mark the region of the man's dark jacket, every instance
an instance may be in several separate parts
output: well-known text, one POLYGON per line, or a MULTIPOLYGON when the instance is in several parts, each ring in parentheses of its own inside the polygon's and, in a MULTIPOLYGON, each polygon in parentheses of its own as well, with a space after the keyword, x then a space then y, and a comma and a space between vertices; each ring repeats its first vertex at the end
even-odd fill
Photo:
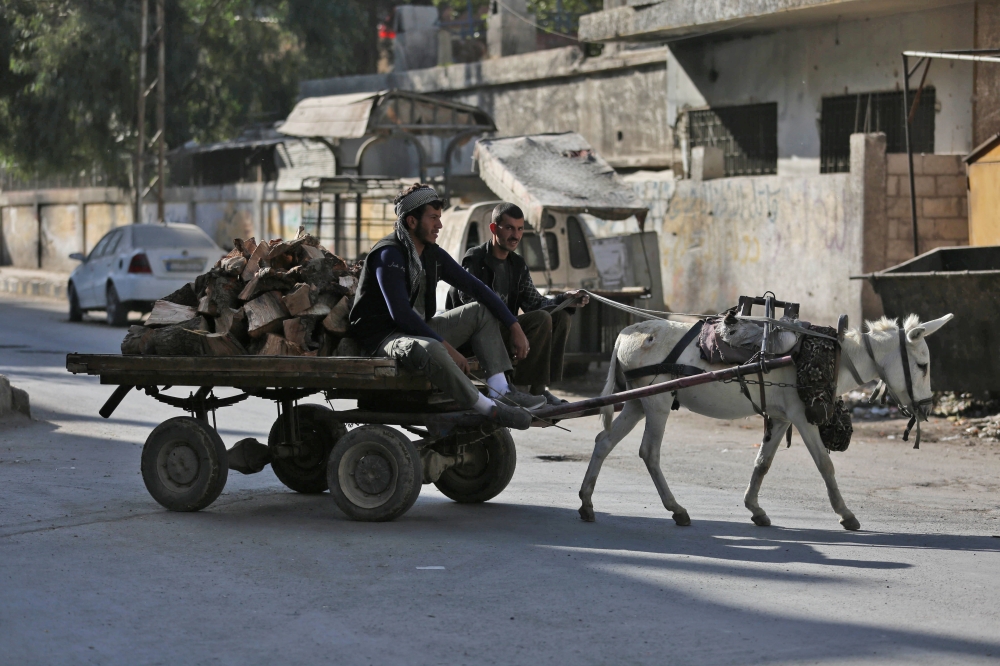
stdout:
MULTIPOLYGON (((516 316, 519 310, 529 312, 544 308, 553 307, 565 299, 564 294, 551 298, 543 297, 534 286, 529 270, 523 258, 515 252, 509 252, 506 261, 509 277, 507 294, 499 294, 505 301, 512 314, 516 316)), ((502 261, 492 255, 492 239, 468 250, 462 260, 462 267, 496 292, 494 267, 502 261)), ((476 300, 469 295, 463 294, 453 287, 449 291, 445 307, 450 310, 476 300)))

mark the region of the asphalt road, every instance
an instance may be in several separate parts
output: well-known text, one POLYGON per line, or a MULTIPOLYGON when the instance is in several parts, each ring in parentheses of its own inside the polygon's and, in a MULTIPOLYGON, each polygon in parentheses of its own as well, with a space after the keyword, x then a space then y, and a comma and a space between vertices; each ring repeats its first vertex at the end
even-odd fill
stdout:
MULTIPOLYGON (((629 436, 607 460, 595 494, 596 524, 577 519, 577 493, 598 426, 596 418, 564 422, 573 432, 552 429, 515 434, 519 459, 514 481, 500 497, 483 505, 457 505, 426 485, 415 507, 392 524, 354 523, 345 519, 328 496, 300 496, 285 489, 269 470, 254 476, 231 475, 221 499, 199 514, 168 513, 148 497, 139 474, 140 448, 151 428, 177 412, 140 394, 130 394, 110 421, 96 415, 111 389, 64 371, 66 351, 116 353, 123 333, 96 320, 69 324, 59 304, 0 299, 0 372, 30 393, 35 420, 15 419, 0 423, 0 663, 94 664, 565 664, 998 663, 1000 650, 1000 445, 967 446, 957 441, 928 442, 918 451, 884 433, 901 431, 901 421, 860 428, 849 451, 834 458, 845 499, 862 523, 863 532, 845 532, 830 509, 821 480, 799 439, 778 455, 760 497, 775 526, 755 528, 741 502, 761 428, 757 421, 715 422, 681 411, 671 416, 662 455, 666 478, 694 521, 692 527, 676 527, 662 506, 637 454, 640 430, 629 436), (564 463, 538 459, 562 454, 564 463)), ((273 404, 253 399, 218 413, 219 429, 228 446, 244 436, 264 437, 275 416, 273 404)))

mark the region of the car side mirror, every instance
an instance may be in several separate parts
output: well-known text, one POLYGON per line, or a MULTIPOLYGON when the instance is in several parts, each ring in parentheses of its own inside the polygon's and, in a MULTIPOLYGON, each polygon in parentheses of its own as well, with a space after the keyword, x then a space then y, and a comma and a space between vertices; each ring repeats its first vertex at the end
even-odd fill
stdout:
POLYGON ((79 261, 83 262, 87 259, 81 252, 75 252, 68 255, 70 259, 79 261))

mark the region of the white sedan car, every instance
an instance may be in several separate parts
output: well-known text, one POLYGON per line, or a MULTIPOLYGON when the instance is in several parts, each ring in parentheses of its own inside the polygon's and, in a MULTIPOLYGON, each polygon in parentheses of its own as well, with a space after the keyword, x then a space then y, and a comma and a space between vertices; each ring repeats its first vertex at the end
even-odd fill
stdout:
POLYGON ((109 325, 122 326, 127 325, 129 311, 149 312, 154 301, 173 292, 203 273, 226 253, 204 231, 192 224, 131 224, 112 230, 99 241, 87 257, 75 252, 69 257, 83 262, 70 275, 67 292, 69 301, 69 317, 71 321, 81 321, 84 312, 91 310, 105 310, 109 325))

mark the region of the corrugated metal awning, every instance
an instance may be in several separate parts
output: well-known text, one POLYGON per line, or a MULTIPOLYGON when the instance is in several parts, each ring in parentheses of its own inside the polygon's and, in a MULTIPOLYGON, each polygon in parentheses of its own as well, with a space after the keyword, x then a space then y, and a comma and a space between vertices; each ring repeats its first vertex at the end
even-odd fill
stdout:
POLYGON ((590 214, 603 219, 619 220, 635 215, 642 225, 648 210, 635 194, 633 188, 622 180, 611 166, 576 132, 481 140, 475 145, 474 158, 480 177, 496 195, 521 207, 530 223, 539 228, 543 209, 590 214))
POLYGON ((413 134, 452 134, 473 130, 494 131, 496 127, 491 117, 479 108, 425 95, 401 91, 383 91, 375 93, 364 93, 308 98, 301 100, 278 129, 282 134, 306 138, 360 138, 370 135, 404 131, 413 134))

